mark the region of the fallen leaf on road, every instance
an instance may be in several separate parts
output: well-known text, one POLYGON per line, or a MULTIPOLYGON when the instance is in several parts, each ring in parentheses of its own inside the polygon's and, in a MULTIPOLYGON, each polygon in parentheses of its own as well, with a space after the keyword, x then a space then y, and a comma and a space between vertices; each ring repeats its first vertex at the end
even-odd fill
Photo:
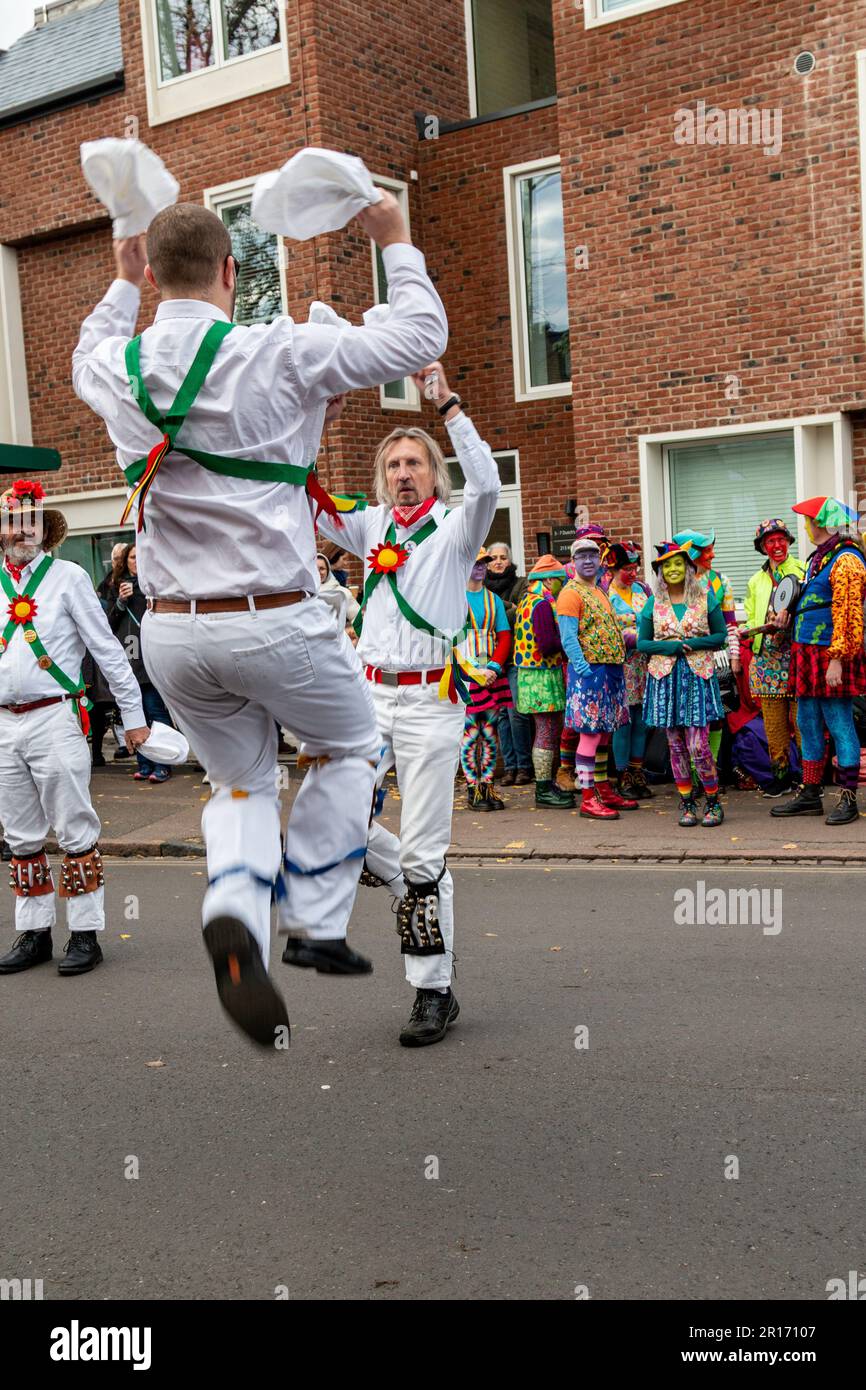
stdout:
POLYGON ((547 949, 553 952, 559 952, 562 950, 562 946, 554 946, 547 949))
POLYGON ((163 1068, 166 1064, 161 1060, 153 1060, 145 1063, 145 1066, 152 1068, 163 1068))
POLYGON ((525 841, 514 841, 507 844, 505 848, 510 849, 521 849, 525 847, 525 841))
POLYGON ((739 838, 738 836, 734 836, 730 837, 731 842, 737 842, 739 838))
POLYGON ((131 939, 131 934, 120 934, 120 939, 122 940, 126 940, 131 939))
POLYGON ((498 934, 494 933, 486 932, 484 935, 491 938, 497 937, 498 934))
POLYGON ((799 847, 797 843, 790 842, 784 844, 782 848, 789 849, 795 849, 799 847))
POLYGON ((374 1288, 395 1287, 399 1287, 399 1281, 393 1280, 378 1280, 374 1282, 374 1288))

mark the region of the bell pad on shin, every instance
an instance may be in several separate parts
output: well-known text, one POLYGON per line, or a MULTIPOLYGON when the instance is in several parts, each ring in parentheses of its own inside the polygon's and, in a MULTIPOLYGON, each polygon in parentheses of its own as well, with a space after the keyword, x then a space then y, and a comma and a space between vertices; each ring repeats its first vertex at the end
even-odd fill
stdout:
POLYGON ((27 856, 13 855, 10 865, 10 886, 15 894, 24 898, 50 894, 54 892, 54 884, 50 867, 44 849, 27 856))
POLYGON ((94 846, 91 850, 77 854, 66 853, 61 866, 61 881, 59 892, 60 898, 67 898, 93 892, 104 884, 103 862, 98 847, 94 846))
POLYGON ((401 939, 401 954, 424 955, 445 954, 445 946, 439 923, 439 895, 438 881, 424 884, 408 884, 406 893, 397 907, 396 915, 397 922, 396 929, 401 939))

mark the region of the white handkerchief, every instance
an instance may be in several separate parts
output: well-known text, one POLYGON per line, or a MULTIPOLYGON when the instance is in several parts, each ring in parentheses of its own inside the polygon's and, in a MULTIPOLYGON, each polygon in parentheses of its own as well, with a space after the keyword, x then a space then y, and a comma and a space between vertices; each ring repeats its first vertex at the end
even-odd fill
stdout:
POLYGON ((185 762, 189 755, 189 743, 181 732, 159 721, 155 721, 151 726, 149 738, 138 748, 144 757, 155 763, 166 765, 173 765, 185 762))
POLYGON ((262 229, 301 241, 345 227, 364 208, 382 200, 382 193, 374 185, 368 170, 359 158, 322 148, 308 147, 293 155, 279 171, 267 173, 259 178, 254 189, 251 207, 252 218, 262 229))
POLYGON ((85 180, 112 216, 114 240, 145 232, 158 212, 177 201, 180 186, 158 155, 140 141, 134 139, 107 138, 81 143, 81 165, 85 180))
POLYGON ((333 307, 322 301, 312 301, 309 309, 308 322, 346 329, 352 326, 350 321, 337 314, 333 307))

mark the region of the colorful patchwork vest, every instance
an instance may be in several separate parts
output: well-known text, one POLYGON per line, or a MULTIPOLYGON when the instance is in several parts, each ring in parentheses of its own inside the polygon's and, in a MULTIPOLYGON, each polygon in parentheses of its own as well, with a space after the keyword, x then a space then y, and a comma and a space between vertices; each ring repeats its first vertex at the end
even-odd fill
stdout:
POLYGON ((579 642, 586 661, 591 664, 623 664, 626 656, 625 644, 621 629, 609 597, 598 587, 585 584, 575 580, 569 580, 561 593, 578 592, 582 601, 582 613, 579 623, 579 642))
POLYGON ((531 587, 522 600, 518 608, 515 622, 514 637, 513 664, 518 668, 529 669, 557 669, 562 667, 562 653, 546 656, 541 651, 536 641, 532 623, 533 612, 539 603, 552 601, 548 591, 534 592, 531 587))
POLYGON ((843 554, 854 554, 863 562, 863 553, 856 545, 842 541, 837 549, 830 550, 823 558, 820 567, 812 577, 809 573, 810 567, 798 601, 793 636, 793 641, 802 645, 830 646, 833 633, 831 572, 836 562, 843 554))
POLYGON ((471 605, 468 607, 467 620, 467 655, 471 661, 486 661, 492 659, 496 644, 497 634, 495 626, 496 614, 494 595, 488 589, 482 589, 483 609, 481 624, 476 621, 471 605))
MULTIPOLYGON (((688 606, 682 620, 678 619, 670 602, 661 600, 656 596, 653 612, 654 639, 658 641, 687 641, 690 636, 704 636, 709 634, 708 609, 706 594, 702 592, 698 600, 688 606)), ((693 673, 706 681, 714 675, 713 651, 702 650, 683 653, 693 673)), ((657 679, 665 678, 674 669, 678 656, 655 653, 650 656, 648 667, 649 674, 657 679)))

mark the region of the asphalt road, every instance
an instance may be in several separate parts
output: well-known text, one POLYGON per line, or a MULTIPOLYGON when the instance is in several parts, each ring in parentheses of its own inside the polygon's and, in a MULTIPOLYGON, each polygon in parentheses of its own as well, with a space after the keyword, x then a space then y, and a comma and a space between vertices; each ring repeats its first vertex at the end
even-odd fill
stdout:
POLYGON ((352 940, 375 959, 376 974, 357 981, 312 977, 271 962, 289 1003, 294 1039, 289 1051, 261 1055, 232 1030, 219 1008, 196 926, 204 876, 197 863, 109 862, 107 962, 89 977, 60 980, 52 965, 0 981, 0 1278, 42 1278, 45 1298, 275 1298, 278 1288, 293 1299, 571 1299, 580 1285, 595 1299, 826 1298, 826 1281, 865 1268, 863 873, 679 869, 458 868, 460 1020, 444 1043, 428 1049, 401 1050, 396 1037, 411 1003, 385 898, 362 889, 352 940), (710 887, 781 889, 781 928, 676 924, 674 895, 700 878, 710 887))

